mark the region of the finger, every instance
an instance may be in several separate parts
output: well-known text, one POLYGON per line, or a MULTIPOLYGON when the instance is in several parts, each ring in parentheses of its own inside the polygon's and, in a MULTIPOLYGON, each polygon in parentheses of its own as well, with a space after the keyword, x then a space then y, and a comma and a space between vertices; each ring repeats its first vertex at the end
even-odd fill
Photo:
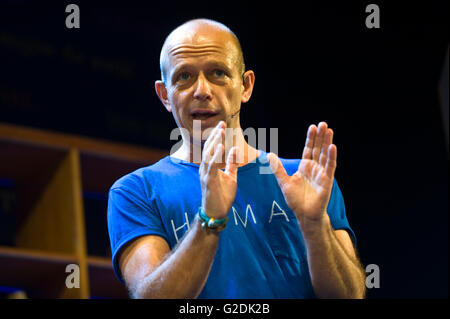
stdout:
POLYGON ((320 122, 318 126, 317 136, 316 137, 314 141, 314 144, 312 158, 314 161, 319 162, 319 158, 321 150, 323 140, 325 132, 327 128, 327 124, 324 122, 320 122))
POLYGON ((326 165, 328 154, 328 148, 332 143, 333 136, 333 132, 329 127, 325 133, 322 145, 321 152, 319 159, 319 162, 320 166, 324 167, 326 165))
POLYGON ((202 157, 202 161, 200 165, 200 171, 198 172, 204 172, 202 173, 206 174, 210 162, 214 153, 211 151, 214 151, 213 145, 217 144, 215 140, 217 137, 220 130, 221 125, 217 125, 211 133, 207 140, 207 144, 205 141, 205 144, 203 148, 202 157))
POLYGON ((271 152, 267 156, 271 169, 275 176, 277 180, 280 187, 288 181, 286 180, 290 177, 289 176, 285 170, 280 160, 277 155, 271 152))
POLYGON ((317 133, 317 127, 314 125, 310 125, 307 132, 307 136, 304 149, 303 150, 302 159, 312 159, 312 153, 314 144, 314 140, 317 133))
POLYGON ((213 156, 215 152, 216 147, 220 144, 223 144, 224 133, 225 134, 223 129, 219 129, 216 133, 213 139, 210 144, 208 149, 205 151, 211 156, 213 156))
POLYGON ((224 133, 222 128, 220 128, 214 132, 215 133, 210 136, 211 138, 208 144, 204 150, 203 152, 204 156, 204 160, 209 163, 215 151, 215 148, 221 140, 223 136, 224 133))
POLYGON ((214 128, 211 132, 204 144, 203 147, 204 150, 209 149, 209 147, 212 141, 219 130, 224 128, 225 124, 223 121, 220 121, 214 128))
POLYGON ((337 163, 337 149, 336 145, 332 144, 328 146, 328 155, 326 164, 325 168, 325 172, 326 174, 329 178, 333 178, 336 169, 337 163))
POLYGON ((220 164, 222 160, 221 159, 223 155, 223 148, 224 148, 222 144, 219 144, 215 149, 215 151, 208 166, 207 174, 210 176, 212 176, 216 175, 219 169, 220 164))
POLYGON ((235 146, 231 148, 227 157, 226 164, 225 173, 230 176, 234 178, 236 178, 238 169, 237 156, 237 150, 238 150, 236 146, 235 146))

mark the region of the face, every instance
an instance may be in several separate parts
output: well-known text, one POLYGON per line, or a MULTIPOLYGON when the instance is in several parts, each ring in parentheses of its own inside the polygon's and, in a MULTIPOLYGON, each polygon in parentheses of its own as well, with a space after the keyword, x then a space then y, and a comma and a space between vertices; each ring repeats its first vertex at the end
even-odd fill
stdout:
MULTIPOLYGON (((187 129, 192 137, 194 133, 194 120, 198 120, 197 125, 201 123, 202 137, 203 141, 208 137, 207 130, 213 128, 222 120, 226 122, 228 127, 239 127, 239 116, 232 116, 237 114, 240 108, 241 102, 247 102, 247 98, 240 68, 238 66, 238 50, 232 40, 231 35, 225 32, 212 29, 206 29, 185 34, 177 39, 171 41, 167 48, 166 71, 166 82, 162 94, 166 93, 165 99, 160 97, 167 109, 172 112, 178 127, 187 129)), ((198 131, 195 136, 200 136, 198 131)))

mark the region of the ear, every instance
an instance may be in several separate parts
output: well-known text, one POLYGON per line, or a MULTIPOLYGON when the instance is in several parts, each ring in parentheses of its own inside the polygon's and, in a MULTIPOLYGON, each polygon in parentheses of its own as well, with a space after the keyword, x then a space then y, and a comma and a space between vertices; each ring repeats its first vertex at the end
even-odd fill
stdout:
POLYGON ((161 101, 167 110, 168 112, 172 112, 172 110, 169 99, 168 100, 167 90, 165 86, 163 81, 159 80, 157 81, 155 81, 155 89, 158 96, 161 101))
POLYGON ((253 71, 249 70, 244 73, 243 78, 243 90, 241 100, 242 104, 248 102, 252 94, 253 89, 255 80, 255 75, 253 71))

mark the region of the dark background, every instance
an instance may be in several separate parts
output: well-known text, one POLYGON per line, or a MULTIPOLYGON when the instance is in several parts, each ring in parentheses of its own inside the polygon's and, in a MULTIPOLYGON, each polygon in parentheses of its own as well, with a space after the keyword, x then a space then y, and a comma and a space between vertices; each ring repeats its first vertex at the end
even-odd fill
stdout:
POLYGON ((156 97, 153 84, 159 77, 159 52, 165 37, 178 25, 192 18, 204 17, 218 20, 231 28, 241 40, 247 68, 256 71, 256 85, 250 102, 242 106, 241 119, 242 127, 278 128, 278 154, 284 158, 300 157, 308 124, 326 121, 333 128, 338 149, 338 166, 336 176, 345 198, 348 218, 357 236, 359 254, 364 265, 378 264, 381 274, 381 288, 368 290, 370 298, 411 298, 448 297, 448 229, 448 126, 448 67, 446 113, 444 118, 438 87, 448 46, 448 2, 397 3, 373 2, 380 6, 381 29, 367 29, 365 25, 367 2, 338 3, 317 1, 301 2, 296 6, 288 2, 224 2, 160 1, 156 2, 44 1, 10 1, 0 4, 0 121, 169 150, 174 143, 168 137, 176 123, 156 97), (79 4, 81 15, 80 29, 67 29, 65 7, 70 3, 79 4))

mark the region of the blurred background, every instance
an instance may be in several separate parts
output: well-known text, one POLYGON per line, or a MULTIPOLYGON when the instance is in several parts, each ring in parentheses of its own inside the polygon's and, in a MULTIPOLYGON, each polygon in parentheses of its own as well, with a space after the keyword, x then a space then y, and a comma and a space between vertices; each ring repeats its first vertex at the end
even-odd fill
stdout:
POLYGON ((176 141, 170 141, 169 136, 176 123, 159 101, 154 91, 154 81, 160 79, 159 53, 165 37, 178 25, 190 19, 202 17, 218 20, 231 28, 240 39, 247 69, 255 70, 256 79, 253 97, 241 110, 242 128, 278 128, 278 154, 285 158, 301 157, 307 129, 310 124, 326 121, 334 131, 338 154, 336 177, 344 196, 349 221, 356 234, 359 254, 363 265, 376 264, 380 271, 380 287, 368 290, 368 298, 448 298, 449 219, 448 213, 448 2, 423 1, 419 4, 376 2, 380 9, 380 29, 368 29, 365 24, 367 2, 335 3, 303 1, 295 6, 289 2, 206 2, 172 1, 168 2, 48 1, 4 0, 0 6, 0 294, 5 297, 53 298, 58 297, 105 298, 126 297, 126 293, 112 274, 106 220, 106 192, 115 179, 139 167, 150 164, 167 154, 176 141), (82 289, 76 293, 64 286, 67 275, 64 268, 69 262, 80 265, 82 289), (76 3, 80 9, 80 29, 66 29, 66 5, 76 3), (86 269, 90 275, 83 279, 86 269))

